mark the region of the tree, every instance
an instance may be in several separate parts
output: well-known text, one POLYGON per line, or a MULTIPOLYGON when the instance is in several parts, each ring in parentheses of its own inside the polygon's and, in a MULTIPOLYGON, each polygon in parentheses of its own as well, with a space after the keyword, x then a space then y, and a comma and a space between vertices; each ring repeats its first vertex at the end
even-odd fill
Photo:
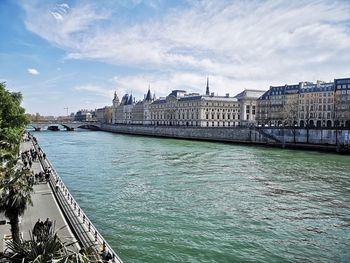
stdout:
POLYGON ((113 114, 113 110, 112 107, 105 107, 104 116, 104 122, 107 123, 112 123, 113 114))
POLYGON ((12 239, 13 238, 14 242, 20 242, 19 229, 19 216, 23 215, 24 212, 29 204, 32 204, 31 198, 31 194, 33 190, 32 184, 30 178, 32 175, 29 169, 22 169, 20 162, 8 161, 5 167, 1 167, 0 196, 0 212, 4 212, 5 216, 10 220, 12 239))
POLYGON ((0 153, 0 212, 4 212, 6 216, 10 221, 12 237, 15 242, 19 242, 19 216, 23 214, 28 204, 31 204, 31 197, 32 187, 29 178, 30 173, 29 170, 24 168, 18 157, 20 144, 24 130, 29 121, 24 109, 20 106, 22 98, 21 93, 12 93, 6 90, 6 85, 3 81, 0 85, 0 146, 1 144, 0 153))
POLYGON ((19 93, 12 93, 6 90, 6 85, 3 81, 0 85, 0 145, 1 143, 0 159, 1 165, 5 161, 12 156, 18 155, 20 143, 24 129, 29 122, 29 120, 25 113, 25 110, 20 106, 22 99, 22 95, 19 93))
POLYGON ((298 120, 299 109, 298 111, 299 104, 298 101, 298 96, 296 95, 289 95, 289 97, 284 105, 283 110, 283 126, 286 126, 291 128, 292 130, 294 143, 296 143, 296 127, 298 120))

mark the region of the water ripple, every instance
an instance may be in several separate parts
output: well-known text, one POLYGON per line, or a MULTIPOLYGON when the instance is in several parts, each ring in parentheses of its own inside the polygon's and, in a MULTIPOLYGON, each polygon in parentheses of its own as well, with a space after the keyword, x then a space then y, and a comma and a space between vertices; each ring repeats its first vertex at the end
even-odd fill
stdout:
POLYGON ((43 132, 34 134, 70 190, 84 210, 125 262, 155 263, 160 262, 346 262, 350 259, 349 249, 350 245, 350 160, 348 156, 309 152, 239 146, 227 144, 127 136, 98 132, 77 131, 72 133, 58 132, 43 132))

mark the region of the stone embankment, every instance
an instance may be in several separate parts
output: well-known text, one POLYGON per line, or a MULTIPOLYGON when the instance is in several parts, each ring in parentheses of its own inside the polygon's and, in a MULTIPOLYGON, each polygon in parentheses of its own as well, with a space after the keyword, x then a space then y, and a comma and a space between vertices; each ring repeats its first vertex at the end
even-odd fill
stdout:
POLYGON ((187 127, 165 126, 120 125, 102 124, 100 129, 105 131, 125 134, 151 136, 174 138, 214 141, 238 143, 265 145, 286 148, 308 149, 312 150, 331 151, 350 153, 350 130, 340 129, 306 129, 280 128, 246 127, 187 127))

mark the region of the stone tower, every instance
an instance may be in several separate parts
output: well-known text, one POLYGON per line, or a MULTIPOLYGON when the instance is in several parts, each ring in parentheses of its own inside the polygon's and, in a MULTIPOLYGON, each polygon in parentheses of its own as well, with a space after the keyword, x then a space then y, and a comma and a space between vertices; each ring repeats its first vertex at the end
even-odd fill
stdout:
POLYGON ((113 101, 112 99, 113 104, 112 111, 112 123, 116 123, 116 114, 117 108, 119 105, 119 99, 115 90, 113 101))

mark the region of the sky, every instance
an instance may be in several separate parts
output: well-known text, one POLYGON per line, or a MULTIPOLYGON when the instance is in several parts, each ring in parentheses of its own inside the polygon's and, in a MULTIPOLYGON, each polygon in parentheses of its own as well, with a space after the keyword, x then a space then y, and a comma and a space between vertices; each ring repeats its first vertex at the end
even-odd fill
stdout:
POLYGON ((220 95, 228 94, 235 95, 245 89, 267 90, 272 85, 294 84, 303 81, 332 81, 336 78, 350 77, 350 0, 294 0, 239 1, 175 0, 106 0, 102 1, 54 0, 47 1, 35 0, 0 0, 0 82, 5 81, 8 89, 12 91, 20 91, 23 95, 23 105, 28 113, 58 116, 73 112, 83 109, 94 109, 111 105, 115 90, 120 98, 126 93, 130 93, 138 99, 142 99, 149 88, 158 97, 167 95, 174 89, 184 89, 190 92, 204 93, 208 75, 211 92, 220 95))

